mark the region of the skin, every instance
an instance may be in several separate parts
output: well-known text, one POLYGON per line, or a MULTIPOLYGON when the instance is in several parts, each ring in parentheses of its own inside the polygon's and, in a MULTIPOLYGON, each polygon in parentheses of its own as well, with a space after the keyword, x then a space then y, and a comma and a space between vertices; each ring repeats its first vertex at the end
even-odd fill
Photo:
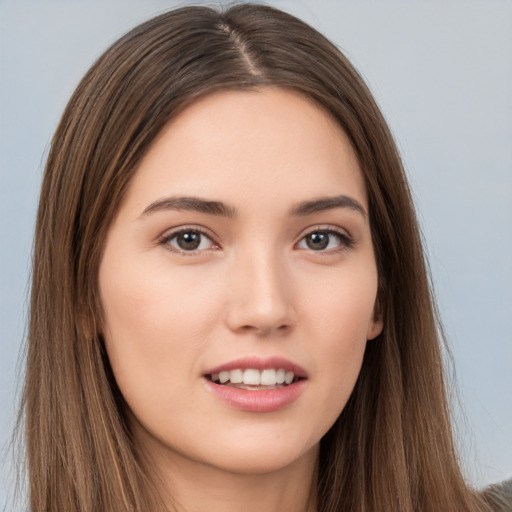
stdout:
POLYGON ((314 511, 319 441, 343 410, 359 374, 366 342, 380 334, 383 325, 373 315, 377 289, 377 271, 370 230, 366 189, 358 161, 344 132, 327 113, 301 95, 275 88, 249 92, 235 91, 215 93, 201 98, 178 115, 161 132, 140 165, 108 233, 98 279, 106 319, 102 331, 116 380, 129 408, 129 415, 137 446, 160 478, 162 492, 171 494, 186 511, 307 511, 314 511), (203 375, 211 368, 245 356, 281 356, 305 368, 308 377, 302 393, 294 402, 275 412, 259 413, 241 411, 222 401, 209 390, 203 375), (176 196, 192 196, 228 204, 232 216, 163 208, 144 212, 157 201, 176 196), (361 205, 363 212, 344 206, 298 215, 292 212, 300 202, 345 195, 361 205), (200 237, 200 246, 194 251, 181 249, 175 231, 184 228, 200 237), (309 247, 307 235, 319 232, 328 242, 327 248, 309 247))

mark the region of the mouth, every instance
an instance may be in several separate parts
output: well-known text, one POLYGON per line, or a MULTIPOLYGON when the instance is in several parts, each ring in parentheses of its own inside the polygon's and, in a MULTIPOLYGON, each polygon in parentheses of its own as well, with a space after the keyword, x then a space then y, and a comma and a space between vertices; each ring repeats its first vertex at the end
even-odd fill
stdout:
POLYGON ((239 389, 255 391, 260 390, 270 390, 283 388, 291 385, 304 378, 297 375, 292 371, 282 368, 268 368, 260 370, 255 368, 234 368, 236 369, 226 370, 205 375, 206 378, 215 384, 239 389))
POLYGON ((259 413, 269 413, 287 409, 297 400, 307 387, 307 373, 302 367, 285 358, 279 357, 245 357, 224 364, 211 369, 203 375, 207 389, 222 402, 230 407, 244 412, 259 413))

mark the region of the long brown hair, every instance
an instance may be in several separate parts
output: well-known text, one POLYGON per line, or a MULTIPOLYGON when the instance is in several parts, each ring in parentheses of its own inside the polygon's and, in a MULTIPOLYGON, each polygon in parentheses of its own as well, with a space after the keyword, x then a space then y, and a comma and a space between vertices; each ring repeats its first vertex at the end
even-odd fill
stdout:
POLYGON ((439 329, 415 213, 398 152, 383 117, 361 77, 334 45, 302 21, 271 7, 247 4, 220 11, 205 7, 186 7, 163 14, 133 29, 105 52, 87 73, 70 100, 52 142, 44 176, 36 227, 26 377, 22 407, 28 467, 30 506, 33 512, 139 511, 164 509, 132 441, 122 398, 112 374, 99 333, 103 315, 98 290, 98 270, 106 233, 140 160, 164 125, 177 113, 200 96, 217 90, 274 87, 294 90, 310 98, 336 118, 349 137, 358 156, 368 191, 370 221, 379 274, 378 311, 385 325, 380 337, 368 343, 361 373, 348 405, 321 442, 319 470, 319 512, 350 511, 436 512, 456 510, 481 511, 485 509, 479 498, 468 489, 461 475, 452 438, 444 380, 439 329))

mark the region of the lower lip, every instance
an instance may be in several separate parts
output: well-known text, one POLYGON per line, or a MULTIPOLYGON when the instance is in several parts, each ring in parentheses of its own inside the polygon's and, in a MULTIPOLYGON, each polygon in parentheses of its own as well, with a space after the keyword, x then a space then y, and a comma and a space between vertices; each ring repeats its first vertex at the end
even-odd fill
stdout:
POLYGON ((279 388, 267 390, 248 390, 217 384, 205 378, 208 389, 224 402, 233 407, 242 411, 262 413, 273 412, 280 410, 289 405, 297 399, 304 390, 306 383, 305 379, 300 380, 292 384, 279 388))

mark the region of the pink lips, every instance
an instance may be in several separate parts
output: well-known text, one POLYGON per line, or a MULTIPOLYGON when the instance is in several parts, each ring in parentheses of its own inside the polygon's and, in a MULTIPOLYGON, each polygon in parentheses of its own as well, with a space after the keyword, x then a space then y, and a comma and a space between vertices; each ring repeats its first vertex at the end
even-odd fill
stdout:
POLYGON ((296 400, 303 391, 307 383, 305 370, 298 365, 280 357, 260 358, 251 357, 236 360, 210 369, 205 375, 205 383, 209 391, 230 406, 242 411, 259 413, 274 412, 284 408, 296 400), (275 368, 293 372, 299 380, 285 386, 273 389, 248 390, 219 384, 210 380, 209 376, 224 371, 249 368, 260 370, 275 368))

